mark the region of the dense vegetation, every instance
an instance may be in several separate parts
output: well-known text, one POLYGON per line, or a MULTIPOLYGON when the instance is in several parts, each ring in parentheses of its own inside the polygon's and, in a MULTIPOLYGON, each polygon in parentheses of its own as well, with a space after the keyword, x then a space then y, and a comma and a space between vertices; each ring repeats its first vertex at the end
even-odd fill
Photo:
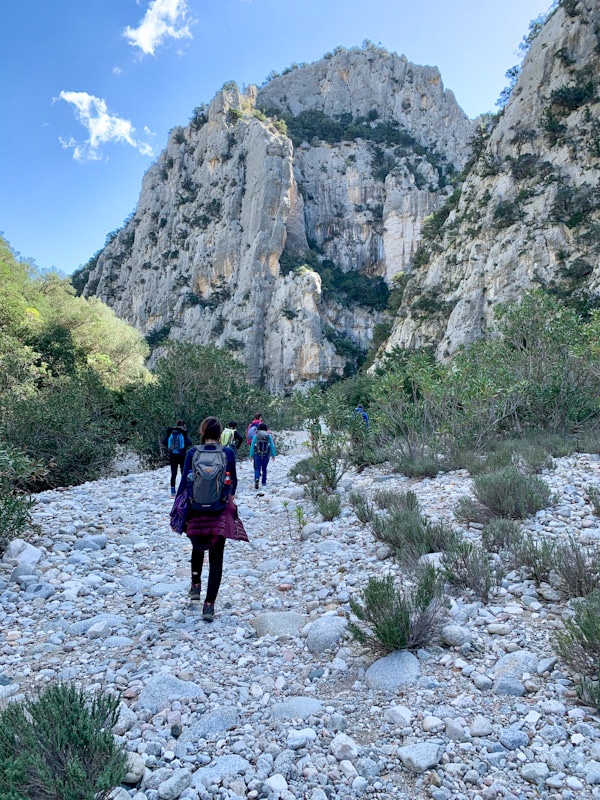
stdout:
POLYGON ((203 418, 209 414, 244 420, 261 410, 273 425, 281 425, 281 403, 247 384, 240 364, 225 352, 212 347, 169 344, 151 374, 143 365, 150 349, 141 334, 122 321, 99 299, 77 297, 69 279, 41 274, 15 256, 6 242, 0 239, 0 550, 28 524, 31 503, 27 492, 92 480, 105 472, 123 444, 138 453, 149 466, 162 463, 161 440, 165 428, 181 416, 186 419, 193 436, 203 418))

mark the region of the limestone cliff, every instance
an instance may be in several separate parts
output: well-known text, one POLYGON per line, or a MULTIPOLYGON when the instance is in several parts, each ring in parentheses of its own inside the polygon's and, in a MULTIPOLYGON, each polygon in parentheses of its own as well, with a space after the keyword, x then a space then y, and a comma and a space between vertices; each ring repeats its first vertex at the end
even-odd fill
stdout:
POLYGON ((96 294, 158 346, 165 338, 203 343, 213 342, 234 352, 245 365, 251 380, 275 392, 347 371, 367 347, 385 304, 385 282, 408 266, 419 241, 422 220, 440 205, 449 192, 449 178, 464 165, 473 128, 434 68, 413 66, 405 59, 373 47, 337 52, 312 65, 289 71, 258 90, 253 86, 243 94, 227 83, 206 109, 198 109, 188 126, 173 129, 166 149, 145 175, 137 208, 124 227, 82 271, 85 295, 96 294))
POLYGON ((496 125, 482 131, 479 150, 460 192, 424 226, 424 245, 418 252, 387 348, 435 345, 438 357, 443 359, 493 326, 493 310, 498 303, 518 298, 527 288, 543 285, 583 311, 599 304, 600 261, 600 105, 597 93, 600 76, 600 6, 597 0, 562 0, 531 44, 512 95, 496 125))

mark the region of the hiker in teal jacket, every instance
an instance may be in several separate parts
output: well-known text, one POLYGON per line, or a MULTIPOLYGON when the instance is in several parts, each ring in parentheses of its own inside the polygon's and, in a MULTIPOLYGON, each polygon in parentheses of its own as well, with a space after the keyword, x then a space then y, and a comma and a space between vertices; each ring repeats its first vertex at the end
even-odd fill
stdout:
POLYGON ((260 423, 258 429, 251 442, 249 456, 254 460, 255 484, 255 489, 258 489, 260 480, 262 474, 262 486, 266 486, 267 474, 267 467, 271 456, 275 459, 276 451, 273 439, 265 423, 260 423))

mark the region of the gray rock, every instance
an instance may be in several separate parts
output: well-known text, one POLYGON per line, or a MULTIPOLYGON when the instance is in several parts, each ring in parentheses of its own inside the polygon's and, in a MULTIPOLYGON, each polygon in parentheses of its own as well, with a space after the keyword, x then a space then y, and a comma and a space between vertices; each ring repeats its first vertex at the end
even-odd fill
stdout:
POLYGON ((161 767, 150 773, 147 772, 142 782, 142 789, 158 789, 159 786, 173 776, 174 770, 170 768, 161 767))
POLYGON ((338 733, 332 741, 330 746, 332 753, 338 761, 348 760, 353 761, 357 756, 359 751, 357 746, 353 739, 344 733, 338 733))
POLYGON ((17 538, 9 542, 2 556, 2 562, 7 563, 16 562, 18 566, 22 566, 26 565, 32 567, 38 563, 42 557, 42 551, 21 539, 17 538))
POLYGON ((258 615, 251 623, 256 630, 258 638, 266 635, 277 636, 290 636, 295 634, 303 628, 307 621, 305 616, 293 611, 286 612, 268 612, 258 615))
POLYGON ((67 629, 68 635, 84 635, 94 624, 101 622, 105 622, 113 628, 127 627, 127 622, 125 618, 116 614, 105 613, 81 620, 70 625, 67 629))
POLYGON ((289 698, 281 703, 274 705, 271 710, 271 718, 278 719, 292 718, 297 719, 305 719, 310 716, 320 714, 322 707, 321 701, 313 697, 297 696, 289 698))
POLYGON ((42 583, 35 583, 28 586, 24 596, 25 600, 29 601, 37 598, 48 599, 56 593, 56 588, 50 584, 42 583))
POLYGON ((201 787, 207 788, 213 784, 217 784, 226 779, 239 775, 245 774, 251 767, 250 763, 245 759, 237 755, 226 755, 218 758, 209 766, 198 769, 192 776, 191 785, 196 788, 201 787))
POLYGON ((493 686, 493 692, 498 695, 513 696, 520 697, 526 694, 525 686, 515 677, 511 675, 506 675, 496 680, 493 686))
POLYGON ((521 773, 523 779, 530 783, 537 785, 545 781, 549 774, 549 768, 545 763, 539 762, 534 762, 523 766, 521 773))
POLYGON ((166 703, 185 697, 194 699, 205 697, 202 687, 190 681, 183 681, 168 673, 159 673, 150 679, 140 693, 138 700, 140 707, 156 712, 166 703))
POLYGON ((121 703, 118 719, 113 729, 114 734, 121 736, 128 732, 137 722, 137 716, 128 706, 123 703, 121 703))
POLYGON ((335 648, 344 635, 347 628, 347 623, 345 619, 336 615, 327 615, 315 621, 310 627, 307 638, 307 645, 310 652, 314 654, 319 654, 326 650, 335 648))
POLYGON ((529 737, 525 732, 511 728, 503 728, 499 734, 499 740, 504 747, 509 750, 515 750, 521 747, 525 747, 529 745, 529 737))
POLYGON ((145 766, 142 757, 137 753, 131 752, 127 754, 127 771, 125 776, 123 782, 129 785, 133 785, 138 783, 144 775, 145 766))
POLYGON ((291 778, 295 771, 295 764, 297 756, 293 750, 286 749, 279 753, 274 762, 272 770, 273 774, 281 774, 287 779, 291 778))
POLYGON ((198 721, 188 728, 184 730, 180 737, 179 741, 184 743, 190 741, 196 742, 199 739, 204 739, 213 738, 223 733, 236 727, 239 722, 239 712, 235 706, 224 706, 210 712, 203 714, 198 721))
POLYGON ((456 624, 447 624, 442 628, 441 635, 442 643, 448 646, 461 646, 471 641, 472 637, 471 631, 467 628, 456 624))
POLYGON ((403 765, 412 772, 420 773, 437 765, 441 759, 444 752, 444 747, 439 745, 426 743, 416 743, 418 744, 407 745, 399 748, 398 753, 403 765))
POLYGON ((524 673, 537 674, 538 659, 532 652, 525 650, 518 650, 502 657, 497 661, 494 670, 494 677, 499 678, 505 676, 513 676, 521 680, 524 673))
POLYGON ((487 718, 481 715, 476 715, 470 727, 470 734, 474 737, 488 737, 493 731, 493 725, 487 718))
POLYGON ((477 672, 474 672, 472 675, 473 682, 477 689, 481 691, 486 691, 492 688, 493 684, 492 679, 487 676, 477 672))
POLYGON ((420 677, 420 667, 418 659, 412 654, 405 650, 392 653, 377 661, 368 668, 365 675, 366 684, 371 689, 393 692, 400 687, 414 682, 420 677))
POLYGON ((192 776, 189 770, 185 769, 176 769, 172 777, 159 785, 158 789, 158 793, 160 800, 177 800, 184 790, 190 786, 192 781, 192 776))
POLYGON ((585 765, 585 779, 588 785, 600 785, 600 762, 592 760, 585 765))

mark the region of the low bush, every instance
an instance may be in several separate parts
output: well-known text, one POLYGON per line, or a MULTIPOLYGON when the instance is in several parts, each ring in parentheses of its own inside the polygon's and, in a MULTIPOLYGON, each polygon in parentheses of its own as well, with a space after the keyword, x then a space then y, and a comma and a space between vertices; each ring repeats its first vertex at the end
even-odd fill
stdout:
POLYGON ((600 517, 600 490, 597 486, 590 485, 587 489, 587 494, 595 515, 600 517))
POLYGON ((494 517, 490 510, 483 505, 472 498, 466 497, 462 497, 459 501, 455 509, 455 516, 458 521, 464 524, 468 524, 472 522, 485 525, 489 523, 494 517))
POLYGON ((405 455, 399 455, 393 462, 394 470, 408 477, 418 478, 427 477, 435 477, 438 473, 444 469, 444 463, 439 460, 437 456, 433 455, 411 456, 407 454, 405 455))
POLYGON ((437 523, 430 522, 420 515, 419 511, 418 507, 393 508, 386 514, 382 514, 374 517, 371 524, 375 538, 389 546, 392 550, 396 559, 405 566, 414 568, 422 556, 429 553, 442 552, 453 547, 458 534, 449 526, 441 522, 437 523))
POLYGON ((494 569, 489 555, 481 546, 462 540, 446 551, 442 557, 442 569, 444 578, 452 585, 459 588, 472 590, 478 598, 485 602, 488 598, 491 591, 498 586, 502 576, 498 569, 494 569))
POLYGON ((362 604, 351 600, 352 611, 362 625, 352 622, 349 627, 352 634, 361 644, 367 644, 390 651, 412 650, 428 646, 436 641, 445 617, 445 608, 440 599, 440 587, 431 570, 423 574, 416 588, 411 592, 397 588, 391 575, 382 579, 371 578, 362 592, 362 604))
POLYGON ((319 511, 325 520, 330 521, 338 517, 341 511, 341 499, 339 495, 335 493, 332 494, 320 493, 316 504, 319 511))
POLYGON ((521 537, 521 529, 519 525, 512 520, 502 519, 494 519, 487 524, 482 531, 481 536, 482 544, 486 550, 493 552, 498 552, 512 549, 521 537))
POLYGON ((582 676, 580 691, 584 701, 593 703, 596 707, 600 709, 600 686, 598 682, 600 678, 600 591, 595 591, 584 598, 573 603, 574 612, 572 618, 564 620, 564 630, 558 633, 556 644, 557 652, 573 671, 582 676))
POLYGON ((353 492, 349 494, 349 499, 357 517, 364 524, 371 522, 375 513, 374 505, 363 495, 357 492, 353 492))
POLYGON ((31 523, 31 512, 34 502, 29 495, 23 492, 19 487, 19 483, 28 481, 33 471, 33 465, 30 460, 12 448, 0 445, 0 557, 11 540, 22 535, 31 523))
POLYGON ((527 533, 511 545, 510 564, 515 569, 523 567, 531 574, 538 584, 547 581, 551 572, 555 566, 555 546, 553 542, 545 539, 536 539, 531 533, 527 533))
POLYGON ((385 489, 381 489, 376 491, 373 498, 375 503, 379 509, 385 509, 389 510, 398 509, 404 509, 418 511, 419 507, 418 499, 415 493, 411 491, 405 492, 399 492, 395 490, 385 489))
POLYGON ((490 512, 491 518, 525 519, 550 504, 550 490, 546 483, 537 477, 526 475, 513 467, 508 467, 493 473, 481 475, 474 478, 476 500, 490 512))
POLYGON ((557 545, 554 550, 555 563, 554 570, 559 576, 561 580, 561 589, 568 598, 576 598, 583 597, 600 588, 600 552, 598 548, 584 548, 570 536, 568 541, 557 545))
POLYGON ((12 703, 0 712, 0 797, 13 800, 104 800, 126 775, 126 755, 113 739, 112 729, 119 715, 119 701, 116 697, 99 694, 92 697, 71 685, 59 684, 43 688, 35 699, 12 703))

